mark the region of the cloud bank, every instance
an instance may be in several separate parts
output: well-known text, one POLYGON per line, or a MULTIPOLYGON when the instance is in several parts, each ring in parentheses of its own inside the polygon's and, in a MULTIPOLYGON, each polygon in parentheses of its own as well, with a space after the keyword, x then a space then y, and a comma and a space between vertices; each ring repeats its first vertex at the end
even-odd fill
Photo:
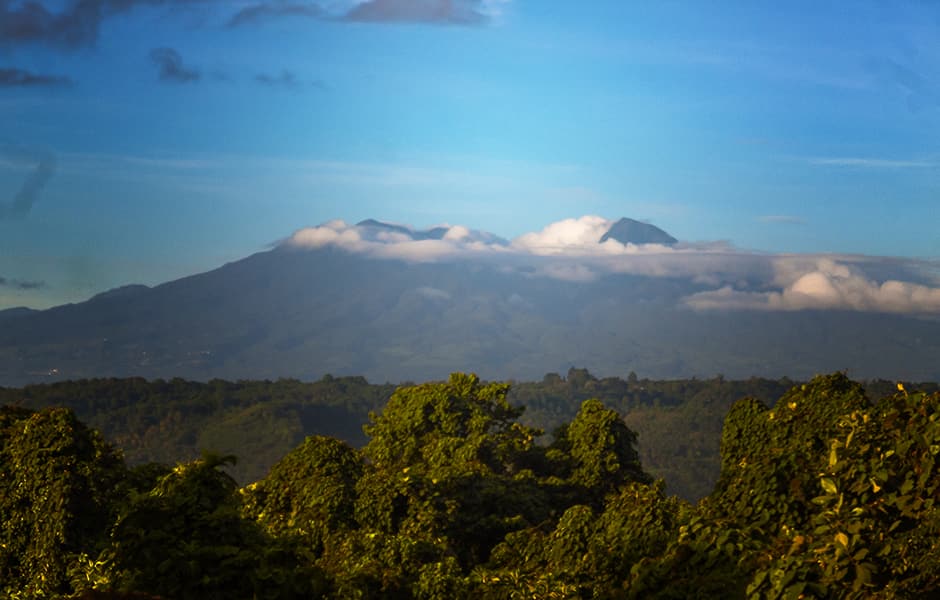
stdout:
POLYGON ((598 241, 615 222, 595 215, 551 223, 540 231, 524 234, 509 242, 489 234, 460 226, 442 226, 426 231, 378 223, 351 225, 339 220, 296 231, 282 246, 293 248, 336 248, 378 259, 393 259, 415 262, 477 261, 515 270, 533 277, 547 277, 566 281, 589 282, 614 274, 666 278, 686 282, 694 291, 680 300, 682 305, 698 311, 733 310, 789 311, 802 310, 844 310, 923 315, 940 315, 940 289, 936 275, 940 265, 927 261, 849 255, 771 254, 737 249, 724 242, 672 245, 621 243, 612 239, 598 241))
MULTIPOLYGON (((727 285, 717 290, 697 293, 685 299, 689 306, 702 310, 719 309, 739 309, 792 311, 810 309, 834 309, 905 314, 915 313, 930 314, 940 313, 940 289, 921 284, 890 279, 880 282, 872 280, 859 267, 828 258, 818 258, 811 269, 792 269, 788 279, 793 279, 778 290, 761 292, 737 290, 727 285)), ((779 270, 788 270, 786 259, 777 259, 779 270)))

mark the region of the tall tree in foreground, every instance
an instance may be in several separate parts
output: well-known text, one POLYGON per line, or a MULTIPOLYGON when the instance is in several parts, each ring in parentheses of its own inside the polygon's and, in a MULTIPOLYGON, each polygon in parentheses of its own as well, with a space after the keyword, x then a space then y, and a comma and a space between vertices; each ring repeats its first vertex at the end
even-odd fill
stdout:
POLYGON ((0 595, 5 597, 16 594, 26 597, 42 597, 72 591, 70 579, 79 564, 83 553, 94 554, 105 544, 105 532, 113 516, 114 503, 126 471, 121 456, 94 431, 79 422, 69 409, 55 408, 35 412, 14 407, 0 407, 0 550, 0 595))
POLYGON ((242 518, 241 499, 233 479, 220 469, 232 458, 208 455, 199 460, 182 464, 157 477, 150 488, 131 492, 122 504, 116 520, 110 529, 109 544, 87 571, 86 576, 99 589, 143 592, 180 600, 307 598, 317 597, 323 593, 322 578, 316 570, 299 557, 300 548, 289 539, 283 541, 270 537, 255 522, 242 518))
POLYGON ((765 598, 837 597, 842 598, 924 598, 940 593, 940 492, 936 461, 940 450, 940 395, 898 393, 871 406, 859 385, 839 373, 820 377, 785 394, 771 410, 751 398, 739 401, 728 414, 722 439, 722 474, 715 491, 701 502, 665 553, 634 566, 628 588, 632 598, 741 597, 765 598))

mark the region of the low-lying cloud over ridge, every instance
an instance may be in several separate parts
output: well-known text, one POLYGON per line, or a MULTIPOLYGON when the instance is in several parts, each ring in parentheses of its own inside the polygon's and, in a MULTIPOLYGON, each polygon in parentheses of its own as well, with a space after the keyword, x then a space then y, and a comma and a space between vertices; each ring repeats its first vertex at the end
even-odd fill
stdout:
MULTIPOLYGON (((717 290, 697 293, 686 299, 688 305, 698 309, 749 309, 768 310, 843 309, 873 312, 902 313, 940 313, 940 289, 921 284, 890 279, 880 282, 871 279, 857 266, 844 263, 832 258, 819 258, 812 270, 804 270, 794 273, 795 279, 785 284, 780 290, 764 291, 735 290, 730 286, 725 286, 717 290)), ((783 267, 786 259, 779 259, 783 267)))
POLYGON ((572 281, 593 281, 606 275, 619 274, 680 279, 703 289, 681 299, 681 303, 694 310, 844 310, 925 315, 940 314, 940 282, 936 276, 939 265, 929 261, 849 255, 771 254, 738 249, 724 242, 671 245, 621 243, 611 238, 600 244, 599 240, 615 222, 594 215, 552 223, 539 231, 525 234, 507 242, 491 234, 459 226, 440 226, 431 240, 426 233, 401 226, 378 227, 334 221, 296 231, 283 245, 296 248, 333 247, 379 259, 395 259, 413 262, 479 261, 519 270, 529 275, 572 281))

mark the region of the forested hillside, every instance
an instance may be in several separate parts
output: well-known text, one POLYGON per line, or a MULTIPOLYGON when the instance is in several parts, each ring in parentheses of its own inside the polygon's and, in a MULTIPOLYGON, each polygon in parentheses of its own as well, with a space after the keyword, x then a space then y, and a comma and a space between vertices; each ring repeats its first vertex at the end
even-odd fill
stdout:
MULTIPOLYGON (((129 465, 156 462, 172 464, 197 459, 203 450, 238 457, 238 463, 225 468, 241 485, 261 479, 278 460, 312 434, 334 437, 360 448, 367 440, 362 430, 370 412, 381 410, 397 386, 369 384, 363 377, 329 377, 310 383, 293 380, 228 382, 216 379, 207 383, 179 379, 148 381, 142 378, 81 380, 16 388, 0 388, 0 404, 12 404, 35 409, 57 406, 70 408, 83 421, 121 448, 129 465)), ((596 398, 623 415, 628 426, 639 435, 637 444, 644 467, 655 476, 666 480, 667 492, 693 502, 710 493, 720 470, 719 443, 724 416, 735 401, 749 396, 771 404, 796 383, 786 378, 775 380, 759 378, 737 381, 722 378, 660 381, 635 376, 596 378, 587 369, 571 368, 564 374, 548 373, 540 382, 514 382, 508 396, 510 403, 527 407, 519 421, 548 433, 547 440, 558 426, 573 419, 584 399, 596 398)), ((870 398, 880 398, 895 391, 894 382, 876 381, 864 384, 870 398)), ((910 389, 937 391, 936 383, 907 384, 910 389)))
POLYGON ((721 441, 720 478, 708 496, 694 506, 670 495, 642 467, 634 433, 617 412, 595 399, 585 400, 548 443, 540 443, 539 431, 520 422, 523 409, 509 402, 509 386, 455 373, 447 382, 399 387, 364 429, 368 440, 361 450, 330 436, 310 436, 279 460, 264 478, 242 488, 221 469, 234 458, 212 454, 173 466, 149 464, 128 468, 118 450, 66 408, 0 407, 0 593, 9 598, 94 597, 90 590, 132 592, 177 599, 302 598, 718 598, 771 597, 924 598, 940 593, 940 489, 936 461, 940 448, 940 395, 909 391, 902 385, 873 404, 862 386, 838 373, 792 387, 770 407, 753 397, 736 400, 725 420, 721 441))
POLYGON ((14 404, 28 408, 59 406, 71 409, 80 419, 101 432, 123 451, 129 465, 151 462, 173 463, 197 459, 203 450, 239 456, 238 464, 227 468, 238 481, 246 483, 260 479, 275 462, 309 435, 320 434, 338 438, 359 447, 366 441, 361 427, 370 412, 383 406, 396 386, 370 384, 360 377, 333 378, 328 376, 316 383, 302 383, 295 380, 230 382, 215 380, 205 383, 177 379, 148 381, 141 378, 84 380, 0 390, 0 404, 14 404))

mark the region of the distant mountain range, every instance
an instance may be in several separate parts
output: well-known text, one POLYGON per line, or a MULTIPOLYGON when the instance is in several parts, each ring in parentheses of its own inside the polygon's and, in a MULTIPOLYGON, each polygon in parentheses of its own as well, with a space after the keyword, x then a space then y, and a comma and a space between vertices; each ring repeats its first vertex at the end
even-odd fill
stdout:
MULTIPOLYGON (((326 373, 363 375, 374 382, 443 378, 453 370, 472 371, 491 379, 531 379, 581 365, 600 375, 625 375, 631 371, 653 378, 723 375, 738 378, 758 376, 805 378, 819 372, 846 370, 856 378, 940 380, 940 322, 907 316, 842 310, 760 311, 740 310, 697 312, 679 300, 714 286, 697 278, 610 273, 589 279, 545 277, 530 266, 497 258, 417 261, 370 254, 328 244, 308 248, 286 243, 214 270, 151 287, 132 285, 101 294, 85 302, 38 311, 15 310, 0 311, 0 385, 11 386, 52 379, 139 375, 151 378, 232 379, 294 377, 311 380, 326 373)), ((398 236, 428 244, 456 235, 498 246, 510 243, 490 234, 443 227, 422 231, 370 220, 356 225, 357 239, 398 236)), ((651 225, 622 218, 597 240, 636 244, 676 244, 674 237, 651 225)))

